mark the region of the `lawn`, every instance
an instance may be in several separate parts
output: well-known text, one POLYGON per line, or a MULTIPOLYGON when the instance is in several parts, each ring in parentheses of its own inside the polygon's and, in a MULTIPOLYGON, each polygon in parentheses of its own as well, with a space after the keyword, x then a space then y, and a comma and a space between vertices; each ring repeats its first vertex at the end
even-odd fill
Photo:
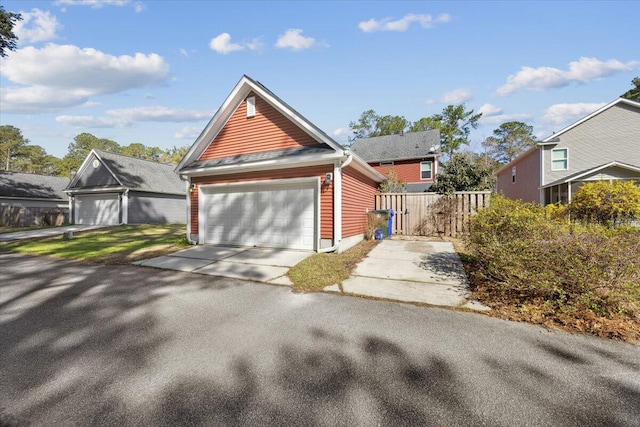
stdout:
POLYGON ((139 260, 174 252, 187 246, 184 224, 158 225, 118 226, 75 234, 71 240, 64 240, 60 237, 37 240, 0 243, 0 251, 13 251, 27 254, 51 256, 103 264, 124 264, 139 260))
POLYGON ((290 269, 288 275, 293 284, 293 289, 297 291, 308 292, 318 292, 323 290, 327 286, 336 284, 341 285, 342 281, 347 279, 355 267, 375 246, 378 242, 374 240, 365 240, 344 252, 339 254, 333 253, 320 253, 312 255, 290 269))

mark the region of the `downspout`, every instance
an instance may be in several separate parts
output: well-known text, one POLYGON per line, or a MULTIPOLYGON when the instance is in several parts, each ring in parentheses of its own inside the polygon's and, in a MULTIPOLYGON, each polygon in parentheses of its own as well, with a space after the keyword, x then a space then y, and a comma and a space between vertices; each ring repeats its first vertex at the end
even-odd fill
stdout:
POLYGON ((342 169, 348 166, 353 159, 353 155, 347 151, 345 151, 347 158, 341 166, 334 167, 334 178, 333 182, 334 190, 334 198, 333 202, 334 212, 334 245, 327 248, 319 249, 317 253, 335 252, 339 247, 340 242, 342 239, 342 229, 341 225, 342 215, 342 169))
POLYGON ((191 180, 190 176, 179 175, 180 179, 185 181, 186 193, 186 238, 188 243, 194 245, 197 243, 191 239, 191 194, 192 190, 191 185, 191 180))

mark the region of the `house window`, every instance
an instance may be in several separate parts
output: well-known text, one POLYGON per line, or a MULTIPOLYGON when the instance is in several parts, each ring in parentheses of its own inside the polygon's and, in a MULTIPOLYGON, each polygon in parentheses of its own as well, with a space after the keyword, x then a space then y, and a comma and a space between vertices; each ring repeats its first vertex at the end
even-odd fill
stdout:
POLYGON ((421 180, 427 180, 432 179, 432 162, 430 161, 425 161, 420 163, 420 172, 421 180))
POLYGON ((565 170, 569 169, 568 168, 568 148, 563 148, 561 149, 555 149, 551 150, 551 171, 565 170))
POLYGON ((380 162, 379 165, 382 166, 393 166, 394 164, 394 162, 392 161, 387 161, 383 162, 380 162))
POLYGON ((516 166, 513 166, 512 169, 512 183, 516 183, 516 166))

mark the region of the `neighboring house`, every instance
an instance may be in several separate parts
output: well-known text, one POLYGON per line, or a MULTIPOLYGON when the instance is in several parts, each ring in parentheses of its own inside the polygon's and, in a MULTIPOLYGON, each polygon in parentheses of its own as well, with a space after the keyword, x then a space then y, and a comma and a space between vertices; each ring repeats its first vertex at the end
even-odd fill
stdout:
POLYGON ((130 157, 94 149, 89 154, 65 190, 70 197, 71 217, 75 224, 89 224, 106 225, 185 222, 187 209, 186 204, 187 186, 174 172, 174 166, 130 157))
POLYGON ((383 177, 365 162, 347 150, 258 82, 243 76, 192 146, 176 169, 190 184, 190 214, 188 218, 187 235, 191 242, 301 249, 321 251, 343 250, 361 240, 366 230, 367 211, 375 208, 375 192, 383 177))
POLYGON ((580 120, 553 134, 497 171, 497 191, 509 198, 545 204, 570 202, 572 197, 580 186, 589 181, 610 180, 634 180, 640 183, 640 103, 625 99, 619 98, 580 120))
POLYGON ((424 131, 359 139, 349 148, 384 176, 389 171, 394 169, 398 177, 407 183, 407 192, 428 192, 434 181, 438 166, 440 135, 438 130, 424 131))
MULTIPOLYGON (((19 226, 27 226, 36 225, 41 222, 41 215, 47 212, 59 212, 64 216, 68 215, 69 205, 69 199, 63 191, 69 182, 68 178, 35 174, 0 171, 0 224, 19 226)), ((61 218, 60 223, 67 219, 61 218)))

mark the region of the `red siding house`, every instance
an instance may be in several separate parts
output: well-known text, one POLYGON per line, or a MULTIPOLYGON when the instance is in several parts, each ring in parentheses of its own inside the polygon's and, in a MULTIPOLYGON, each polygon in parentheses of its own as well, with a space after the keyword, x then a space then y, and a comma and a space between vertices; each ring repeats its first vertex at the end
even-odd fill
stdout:
POLYGON ((384 176, 389 171, 394 169, 398 177, 407 183, 407 192, 424 192, 429 190, 434 181, 438 166, 440 135, 438 130, 424 131, 359 139, 349 148, 384 176))
POLYGON ((179 164, 175 170, 189 183, 187 237, 196 243, 303 249, 319 251, 342 251, 361 240, 366 230, 366 211, 374 208, 376 189, 384 177, 361 159, 335 141, 257 81, 243 76, 179 164))

